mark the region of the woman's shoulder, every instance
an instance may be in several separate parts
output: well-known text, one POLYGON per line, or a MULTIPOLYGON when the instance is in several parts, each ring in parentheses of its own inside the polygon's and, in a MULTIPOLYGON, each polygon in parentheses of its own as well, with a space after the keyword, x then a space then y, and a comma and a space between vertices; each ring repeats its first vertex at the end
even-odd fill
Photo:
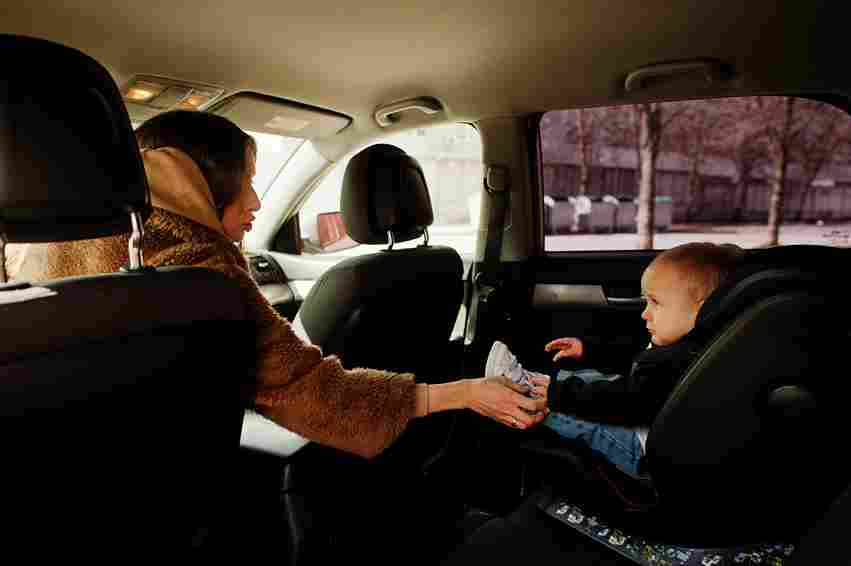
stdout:
POLYGON ((247 270, 247 263, 240 249, 221 234, 180 215, 156 207, 146 224, 146 232, 143 246, 148 255, 146 262, 158 268, 171 265, 196 265, 216 268, 222 271, 230 271, 229 267, 239 270, 247 270))

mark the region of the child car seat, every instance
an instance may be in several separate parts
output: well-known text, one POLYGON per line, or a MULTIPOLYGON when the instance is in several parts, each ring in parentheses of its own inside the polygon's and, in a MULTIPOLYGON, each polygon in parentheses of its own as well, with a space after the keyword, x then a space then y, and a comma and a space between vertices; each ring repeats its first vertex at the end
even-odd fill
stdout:
POLYGON ((638 534, 676 544, 714 547, 791 539, 815 522, 847 484, 851 473, 846 459, 838 457, 836 436, 843 422, 848 385, 840 370, 843 354, 849 347, 848 305, 834 270, 851 259, 851 250, 816 246, 789 246, 750 251, 742 267, 702 305, 694 330, 685 338, 698 344, 697 355, 650 428, 643 464, 651 479, 646 483, 636 481, 595 455, 565 443, 528 446, 530 450, 557 456, 583 478, 582 487, 563 485, 553 488, 560 493, 569 493, 608 518, 609 523, 638 534))

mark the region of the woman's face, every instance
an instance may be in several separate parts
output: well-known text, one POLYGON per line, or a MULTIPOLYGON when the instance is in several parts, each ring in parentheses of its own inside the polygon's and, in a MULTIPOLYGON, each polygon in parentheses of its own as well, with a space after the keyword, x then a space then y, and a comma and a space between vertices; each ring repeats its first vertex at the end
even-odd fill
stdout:
POLYGON ((222 223, 226 236, 234 242, 242 241, 245 233, 251 230, 254 218, 254 212, 260 209, 261 203, 253 188, 252 181, 256 171, 256 157, 250 147, 246 152, 246 170, 243 176, 241 189, 235 200, 225 207, 222 219, 222 223))

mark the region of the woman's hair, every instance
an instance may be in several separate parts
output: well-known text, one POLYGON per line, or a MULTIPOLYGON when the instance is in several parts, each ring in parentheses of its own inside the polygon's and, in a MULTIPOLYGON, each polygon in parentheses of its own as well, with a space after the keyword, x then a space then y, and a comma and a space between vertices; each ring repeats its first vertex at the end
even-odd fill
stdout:
POLYGON ((190 110, 174 110, 154 116, 134 130, 140 149, 154 149, 164 147, 174 147, 188 154, 199 167, 210 188, 218 216, 222 217, 224 208, 236 199, 242 187, 242 179, 248 165, 245 151, 249 149, 256 154, 256 141, 227 118, 211 114, 190 110))

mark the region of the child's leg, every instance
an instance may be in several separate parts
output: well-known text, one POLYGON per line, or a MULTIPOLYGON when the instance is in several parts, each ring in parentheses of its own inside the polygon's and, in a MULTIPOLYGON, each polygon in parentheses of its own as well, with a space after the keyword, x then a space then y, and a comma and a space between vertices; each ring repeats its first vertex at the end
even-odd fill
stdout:
POLYGON ((641 444, 636 430, 612 425, 606 425, 583 420, 563 413, 551 412, 542 423, 563 437, 583 442, 591 449, 603 455, 611 462, 628 474, 635 476, 639 475, 638 466, 641 455, 641 444))

